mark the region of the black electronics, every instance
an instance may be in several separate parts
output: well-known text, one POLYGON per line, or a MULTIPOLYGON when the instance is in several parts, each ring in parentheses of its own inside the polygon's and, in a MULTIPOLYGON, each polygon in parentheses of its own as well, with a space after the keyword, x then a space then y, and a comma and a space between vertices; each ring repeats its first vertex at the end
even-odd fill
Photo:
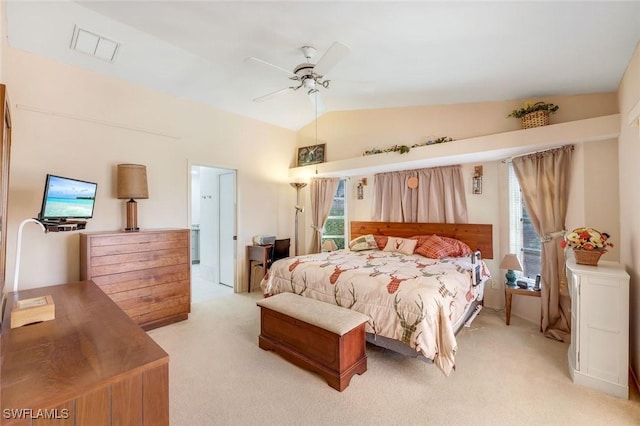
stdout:
POLYGON ((534 288, 535 291, 540 291, 541 289, 541 277, 539 273, 538 275, 536 275, 535 283, 534 288))
POLYGON ((45 226, 46 232, 60 232, 81 230, 85 229, 86 225, 86 221, 76 221, 78 220, 60 222, 52 221, 48 221, 38 220, 45 226))
POLYGON ((529 282, 524 280, 517 280, 516 283, 519 288, 523 289, 527 289, 529 286, 529 282))
POLYGON ((47 226, 47 224, 56 225, 65 225, 62 230, 70 230, 83 229, 84 227, 81 221, 68 221, 68 219, 92 219, 97 188, 97 183, 47 174, 45 184, 42 205, 37 219, 47 226))

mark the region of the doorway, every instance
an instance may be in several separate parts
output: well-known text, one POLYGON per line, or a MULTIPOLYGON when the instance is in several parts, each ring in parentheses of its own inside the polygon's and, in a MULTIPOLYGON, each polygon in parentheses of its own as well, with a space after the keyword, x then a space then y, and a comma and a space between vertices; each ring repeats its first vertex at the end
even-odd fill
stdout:
POLYGON ((191 165, 191 197, 192 249, 191 255, 192 269, 192 302, 194 303, 233 293, 236 280, 235 268, 236 258, 236 170, 196 165, 191 165))

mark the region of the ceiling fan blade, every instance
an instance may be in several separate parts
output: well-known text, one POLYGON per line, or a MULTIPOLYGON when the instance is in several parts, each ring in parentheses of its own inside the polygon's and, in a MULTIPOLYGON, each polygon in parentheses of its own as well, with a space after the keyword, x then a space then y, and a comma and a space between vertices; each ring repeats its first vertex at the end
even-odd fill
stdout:
POLYGON ((330 79, 330 87, 341 91, 342 92, 348 92, 371 93, 375 92, 377 87, 377 83, 373 81, 347 80, 341 79, 330 79))
POLYGON ((312 106, 317 113, 317 114, 321 114, 325 112, 326 108, 322 97, 319 91, 316 91, 312 93, 309 93, 309 99, 312 105, 312 106))
POLYGON ((261 96, 253 99, 254 102, 262 102, 286 92, 292 89, 288 87, 287 87, 261 96))
POLYGON ((295 75, 291 70, 287 70, 283 68, 255 57, 249 57, 244 60, 247 62, 254 62, 259 64, 268 66, 272 68, 285 73, 290 77, 295 77, 295 75))
POLYGON ((319 75, 322 76, 326 75, 336 64, 349 54, 350 48, 343 44, 338 42, 334 42, 318 61, 314 67, 314 72, 319 75))

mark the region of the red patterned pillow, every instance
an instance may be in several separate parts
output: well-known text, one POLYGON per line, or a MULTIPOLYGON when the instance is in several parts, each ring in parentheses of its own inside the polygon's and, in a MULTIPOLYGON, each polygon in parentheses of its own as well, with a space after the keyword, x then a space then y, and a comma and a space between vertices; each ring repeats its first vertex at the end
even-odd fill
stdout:
POLYGON ((471 255, 473 251, 467 244, 461 241, 454 238, 445 237, 441 236, 440 238, 451 245, 453 249, 449 256, 454 257, 463 257, 471 255))
POLYGON ((455 250, 455 248, 445 241, 436 235, 432 235, 428 237, 423 239, 423 243, 416 247, 415 253, 427 257, 427 258, 438 259, 449 256, 451 252, 455 250))
POLYGON ((428 239, 433 235, 416 235, 409 238, 412 239, 417 240, 417 243, 416 248, 420 246, 428 239))
POLYGON ((388 237, 383 235, 374 235, 374 237, 376 241, 376 243, 379 249, 382 250, 384 249, 388 241, 388 237))

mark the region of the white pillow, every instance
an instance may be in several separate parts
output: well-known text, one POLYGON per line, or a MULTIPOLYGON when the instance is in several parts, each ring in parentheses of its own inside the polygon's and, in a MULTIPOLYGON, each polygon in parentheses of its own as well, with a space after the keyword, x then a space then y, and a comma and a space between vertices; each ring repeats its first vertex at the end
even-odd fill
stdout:
POLYGON ((358 251, 374 249, 377 250, 378 248, 376 241, 373 235, 367 234, 368 235, 363 235, 356 238, 350 241, 348 246, 350 250, 354 251, 358 251))
POLYGON ((417 240, 408 239, 395 237, 388 237, 388 241, 383 251, 392 252, 397 252, 408 255, 413 254, 417 243, 417 240))

